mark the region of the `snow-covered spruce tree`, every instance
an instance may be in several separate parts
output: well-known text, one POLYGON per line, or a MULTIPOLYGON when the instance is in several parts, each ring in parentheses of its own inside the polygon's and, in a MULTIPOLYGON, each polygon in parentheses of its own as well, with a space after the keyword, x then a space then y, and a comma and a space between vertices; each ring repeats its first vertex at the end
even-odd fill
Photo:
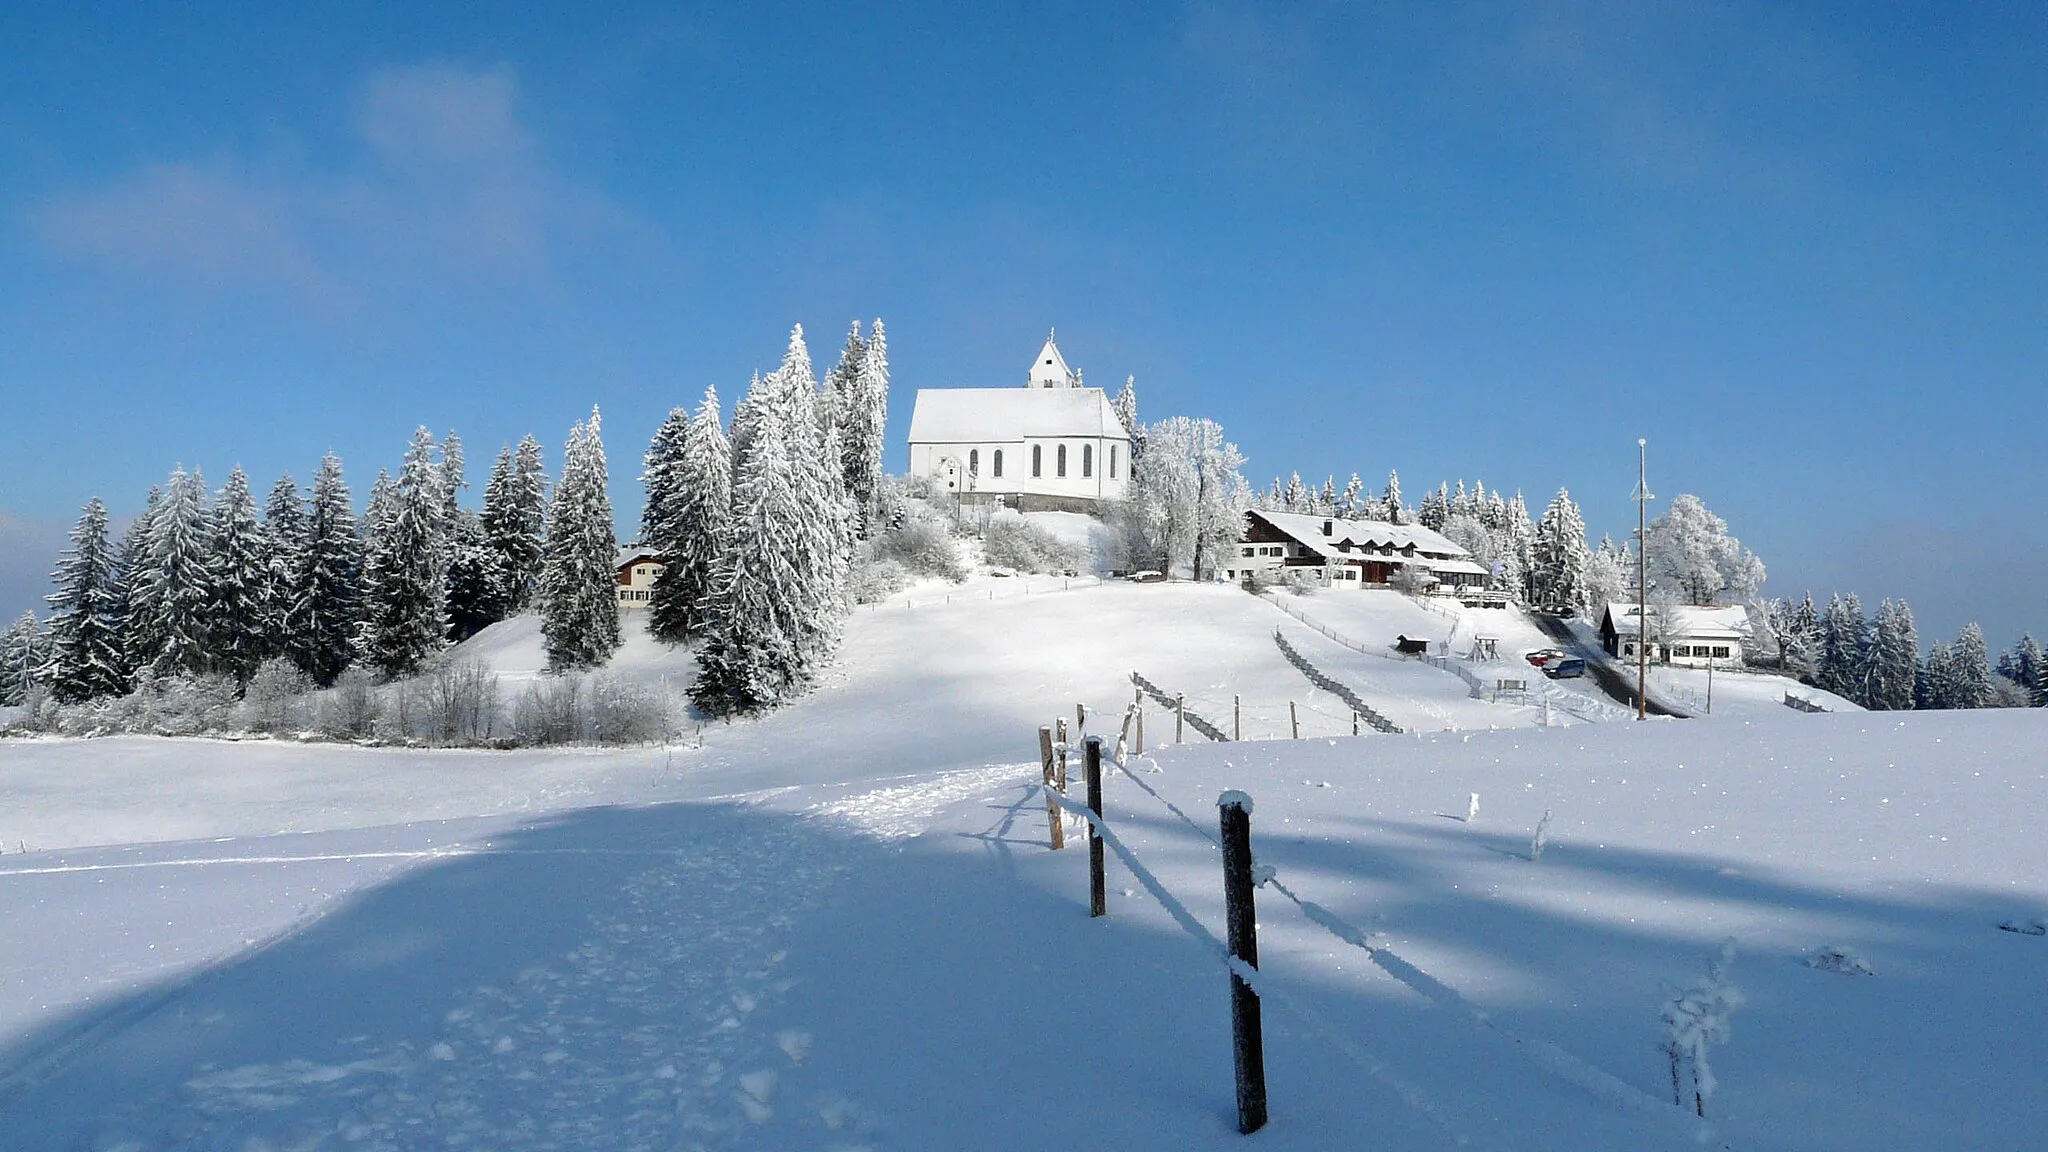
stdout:
POLYGON ((1286 511, 1294 513, 1309 514, 1312 510, 1312 496, 1297 471, 1291 477, 1282 494, 1283 505, 1286 511))
POLYGON ((2022 688, 2028 692, 2031 705, 2038 707, 2048 702, 2048 666, 2044 666, 2044 656, 2040 644, 2029 634, 2023 634, 2015 650, 2015 678, 2022 688))
POLYGON ((506 617, 505 584, 498 553, 490 546, 478 514, 470 509, 456 508, 448 523, 447 607, 450 639, 459 642, 506 617))
POLYGON ((381 583, 394 562, 392 556, 397 504, 397 487, 387 470, 380 469, 371 486, 361 523, 361 558, 356 628, 352 641, 352 663, 368 668, 373 665, 379 625, 373 606, 379 601, 381 583))
POLYGON ((50 658, 47 632, 32 611, 24 611, 0 638, 0 706, 17 706, 28 702, 33 688, 41 684, 50 658))
POLYGON ((1355 471, 1337 498, 1336 507, 1336 515, 1342 518, 1355 520, 1369 518, 1367 514, 1368 510, 1363 492, 1363 482, 1355 471))
POLYGON ((1919 669, 1919 646, 1912 614, 1905 601, 1882 600, 1877 616, 1874 635, 1865 666, 1865 682, 1859 703, 1874 710, 1908 710, 1914 707, 1916 681, 1919 669))
POLYGON ((1766 574, 1762 562, 1727 531, 1727 522, 1709 511, 1696 495, 1677 496, 1664 515, 1649 523, 1647 550, 1651 585, 1670 589, 1692 605, 1712 605, 1722 596, 1737 604, 1755 595, 1766 574))
POLYGON ((496 554, 501 587, 499 594, 506 615, 525 610, 534 598, 542 559, 546 501, 546 479, 543 471, 540 444, 531 436, 526 436, 511 455, 502 451, 485 493, 481 522, 488 544, 496 554))
POLYGON ((697 632, 704 620, 706 598, 710 595, 712 570, 723 550, 732 509, 732 463, 717 392, 708 386, 702 404, 688 423, 683 442, 676 495, 646 542, 662 551, 666 563, 650 594, 649 633, 670 643, 681 643, 697 632))
POLYGON ((1142 462, 1147 442, 1147 430, 1141 422, 1134 376, 1127 376, 1125 384, 1112 401, 1112 407, 1130 437, 1130 458, 1127 475, 1130 482, 1134 482, 1142 467, 1142 462))
POLYGON ((324 456, 312 486, 304 539, 303 583, 299 591, 298 609, 287 637, 286 652, 319 685, 330 686, 351 661, 360 614, 363 549, 349 491, 339 459, 330 452, 324 456))
POLYGON ((1240 472, 1244 458, 1235 445, 1225 440, 1222 426, 1209 419, 1173 417, 1148 428, 1147 467, 1139 474, 1129 499, 1140 538, 1126 543, 1132 553, 1154 557, 1163 572, 1186 566, 1197 580, 1209 578, 1218 559, 1229 553, 1243 533, 1244 511, 1250 504, 1250 492, 1240 472))
POLYGON ((118 604, 115 583, 115 557, 107 536, 108 514, 101 500, 90 499, 70 536, 70 546, 62 554, 53 577, 59 591, 45 598, 53 610, 48 626, 49 644, 46 679, 59 700, 79 701, 121 693, 125 687, 118 624, 118 604))
POLYGON ((786 430, 800 517, 796 563, 800 581, 799 592, 808 602, 815 625, 800 636, 801 654, 812 668, 828 660, 838 645, 841 621, 851 605, 846 592, 847 573, 855 537, 853 514, 843 486, 838 438, 826 424, 819 409, 819 393, 800 325, 794 327, 782 366, 777 370, 779 404, 788 414, 786 430))
POLYGON ((211 549, 208 612, 206 638, 211 668, 244 683, 263 659, 267 640, 263 628, 267 583, 268 549, 245 472, 237 465, 217 495, 212 511, 209 539, 211 549))
POLYGON ((549 513, 539 589, 540 610, 550 670, 561 671, 599 666, 609 659, 621 642, 615 587, 617 543, 607 489, 607 465, 601 438, 600 413, 594 407, 590 419, 573 426, 565 449, 563 470, 549 513))
POLYGON ((1424 527, 1441 532, 1443 525, 1451 513, 1451 502, 1446 485, 1440 484, 1439 488, 1425 493, 1418 511, 1417 521, 1424 527))
POLYGON ((124 684, 131 684, 136 671, 148 662, 142 653, 152 638, 144 587, 148 566, 148 544, 153 518, 162 498, 162 486, 151 485, 143 509, 129 524, 117 553, 115 582, 116 620, 121 649, 121 671, 124 684))
POLYGON ((300 491, 294 479, 287 473, 274 484, 265 502, 263 528, 266 553, 263 569, 258 631, 265 659, 282 655, 297 660, 292 641, 303 625, 307 567, 308 523, 300 491))
POLYGON ((1380 510, 1376 518, 1397 525, 1407 524, 1407 513, 1403 505, 1400 483, 1397 471, 1390 470, 1386 487, 1380 498, 1380 510))
POLYGON ((698 653, 699 676, 689 691, 700 708, 716 714, 748 713, 768 708, 800 692, 810 681, 807 637, 819 627, 814 598, 806 594, 798 564, 803 528, 795 464, 787 440, 788 415, 754 394, 764 387, 758 377, 749 397, 755 418, 743 452, 738 453, 732 515, 725 545, 711 571, 711 593, 705 602, 704 639, 698 653))
POLYGON ((448 632, 445 559, 446 494, 431 432, 420 426, 407 450, 396 485, 390 489, 388 511, 372 521, 373 544, 366 549, 366 568, 373 576, 365 581, 365 662, 387 677, 410 675, 445 645, 448 632))
POLYGON ((835 425, 838 437, 843 487, 852 510, 854 528, 859 538, 867 538, 875 532, 875 519, 879 514, 889 381, 886 335, 882 319, 874 319, 850 394, 850 403, 842 407, 835 425))
POLYGON ((663 526, 674 519, 673 505, 681 494, 683 482, 683 457, 691 416, 681 405, 671 409, 655 433, 643 458, 642 482, 645 496, 638 538, 639 543, 658 550, 662 548, 663 526))
POLYGON ((159 677, 182 673, 196 674, 207 670, 211 591, 209 519, 204 481, 198 472, 186 473, 182 468, 173 471, 152 519, 139 589, 144 622, 138 667, 146 666, 159 677))
POLYGON ((1981 628, 1973 622, 1966 625, 1955 642, 1943 647, 1940 665, 1929 659, 1930 693, 1933 707, 1947 709, 1972 709, 1990 707, 1996 698, 1991 685, 1987 646, 1981 628))
POLYGON ((1852 593, 1846 596, 1832 596, 1821 622, 1821 644, 1814 677, 1815 686, 1862 704, 1864 673, 1870 645, 1870 627, 1863 614, 1858 597, 1852 593))
POLYGON ((1585 537, 1585 525, 1580 510, 1564 488, 1559 490, 1536 526, 1532 544, 1531 601, 1539 607, 1567 616, 1583 616, 1589 608, 1587 567, 1591 559, 1585 537))
POLYGON ((829 427, 840 427, 854 403, 852 393, 867 351, 867 344, 861 333, 861 322, 857 319, 851 323, 847 339, 837 363, 825 376, 819 406, 821 420, 829 427))

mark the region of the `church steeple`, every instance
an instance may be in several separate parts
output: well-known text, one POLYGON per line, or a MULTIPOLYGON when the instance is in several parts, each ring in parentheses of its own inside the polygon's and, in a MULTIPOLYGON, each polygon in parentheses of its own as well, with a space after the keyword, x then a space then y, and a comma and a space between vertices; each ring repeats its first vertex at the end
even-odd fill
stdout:
POLYGON ((1070 369, 1056 345, 1054 330, 1049 330, 1048 337, 1030 369, 1027 380, 1026 388, 1078 388, 1082 386, 1079 374, 1070 369))

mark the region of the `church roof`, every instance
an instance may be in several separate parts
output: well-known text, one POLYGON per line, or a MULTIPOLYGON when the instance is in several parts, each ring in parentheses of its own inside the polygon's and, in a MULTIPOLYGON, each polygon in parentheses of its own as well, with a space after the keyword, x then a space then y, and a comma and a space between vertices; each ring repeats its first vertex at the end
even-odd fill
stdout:
POLYGON ((1028 438, 1067 437, 1129 439, 1104 391, 1096 388, 1007 389, 967 388, 961 389, 922 389, 917 392, 908 438, 911 443, 951 444, 1012 442, 1028 438))

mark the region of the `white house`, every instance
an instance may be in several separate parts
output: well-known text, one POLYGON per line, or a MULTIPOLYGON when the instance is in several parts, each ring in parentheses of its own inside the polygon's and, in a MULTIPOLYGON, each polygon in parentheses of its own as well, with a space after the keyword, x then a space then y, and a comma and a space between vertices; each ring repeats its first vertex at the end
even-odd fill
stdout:
POLYGON ((1050 510, 1095 511, 1104 502, 1124 497, 1129 483, 1130 437, 1102 389, 1084 387, 1049 335, 1021 388, 922 389, 917 392, 909 433, 909 474, 931 477, 965 503, 1001 502, 1024 511, 1050 510))
MULTIPOLYGON (((1740 606, 1711 607, 1679 606, 1671 610, 1669 626, 1658 628, 1657 609, 1652 605, 1649 654, 1652 661, 1699 667, 1733 667, 1742 664, 1742 644, 1750 632, 1747 610, 1740 606)), ((1637 656, 1638 637, 1642 634, 1643 609, 1635 603, 1609 603, 1601 618, 1599 629, 1603 646, 1612 655, 1632 662, 1637 656)))
POLYGON ((628 545, 618 549, 615 560, 617 582, 616 597, 620 608, 647 608, 655 580, 666 566, 659 553, 638 545, 628 545))
POLYGON ((1228 579, 1240 582, 1282 571, 1301 570, 1326 586, 1362 588, 1387 586, 1403 568, 1418 572, 1427 583, 1443 591, 1461 594, 1485 586, 1490 573, 1460 546, 1424 526, 1248 509, 1245 531, 1234 556, 1219 564, 1228 579))

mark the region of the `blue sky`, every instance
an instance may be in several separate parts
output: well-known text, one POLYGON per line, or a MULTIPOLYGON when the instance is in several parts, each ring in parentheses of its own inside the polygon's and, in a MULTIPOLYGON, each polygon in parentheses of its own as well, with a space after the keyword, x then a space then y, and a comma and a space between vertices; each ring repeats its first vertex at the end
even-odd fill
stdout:
POLYGON ((2048 625, 2042 365, 2048 333, 2048 11, 2038 6, 972 5, 650 7, 562 5, 23 5, 0 6, 0 612, 30 604, 63 529, 90 495, 127 515, 173 464, 304 478, 331 447, 360 496, 418 423, 462 432, 477 472, 501 443, 533 431, 554 451, 574 419, 600 404, 622 520, 638 512, 637 458, 663 412, 715 384, 729 403, 801 321, 827 364, 855 316, 888 320, 894 373, 892 467, 917 386, 1017 385, 1047 326, 1093 385, 1137 377, 1145 416, 1212 415, 1249 455, 1251 477, 1400 474, 1411 498, 1443 479, 1523 489, 1534 506, 1568 486, 1597 531, 1631 528, 1635 438, 1649 438, 1654 492, 1700 494, 1771 567, 1768 591, 1907 596, 1930 635, 1981 619, 1996 646, 2048 625))

